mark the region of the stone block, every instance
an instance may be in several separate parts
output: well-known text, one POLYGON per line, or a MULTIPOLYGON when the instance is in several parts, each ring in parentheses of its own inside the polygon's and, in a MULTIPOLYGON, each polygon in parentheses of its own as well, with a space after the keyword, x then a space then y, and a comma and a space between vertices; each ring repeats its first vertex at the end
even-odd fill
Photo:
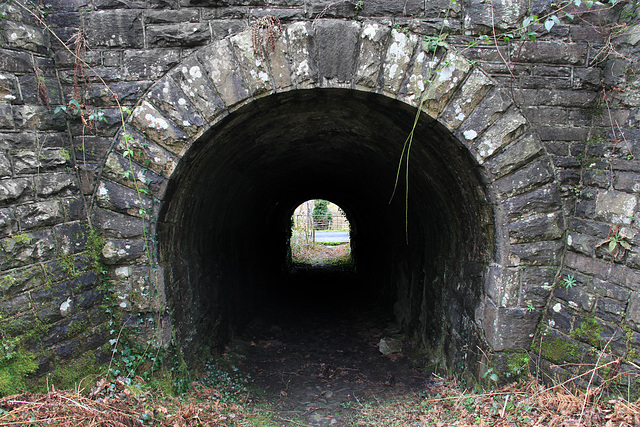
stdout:
POLYGON ((527 5, 522 2, 513 3, 507 0, 493 0, 495 1, 483 0, 469 1, 465 1, 464 18, 466 26, 474 29, 474 30, 494 28, 498 30, 510 30, 515 27, 519 26, 527 11, 527 5))
POLYGON ((484 166, 497 178, 501 177, 527 164, 531 159, 539 154, 544 149, 540 141, 534 135, 529 133, 523 136, 516 141, 510 144, 503 150, 489 160, 485 162, 484 166))
POLYGON ((595 249, 600 240, 591 236, 578 233, 569 233, 567 237, 567 245, 569 249, 574 251, 591 257, 595 256, 595 249))
POLYGON ((212 34, 212 40, 221 40, 226 37, 234 35, 246 30, 248 26, 246 20, 213 20, 215 21, 210 21, 210 23, 212 34))
POLYGON ((485 281, 485 291, 489 297, 493 300, 498 307, 516 307, 519 301, 520 291, 520 280, 521 270, 514 268, 509 268, 493 266, 488 269, 485 281))
POLYGON ((360 48, 354 80, 356 84, 372 88, 376 87, 382 61, 382 56, 385 51, 385 46, 391 30, 386 26, 373 22, 364 23, 360 35, 360 48))
POLYGON ((519 53, 519 61, 526 62, 554 64, 565 65, 569 64, 574 65, 585 65, 587 58, 587 51, 588 47, 584 44, 570 43, 559 41, 539 41, 535 43, 525 43, 522 49, 519 53))
POLYGON ((179 157, 183 155, 186 151, 190 142, 190 137, 182 129, 181 124, 177 124, 165 117, 151 104, 147 101, 144 101, 133 110, 132 117, 131 126, 147 137, 151 141, 158 143, 172 153, 179 157))
MULTIPOLYGON (((4 270, 0 279, 0 291, 2 294, 2 298, 6 300, 10 297, 14 297, 25 292, 33 289, 42 287, 47 281, 42 266, 39 265, 35 266, 31 266, 9 270, 4 270)), ((14 309, 20 310, 19 306, 14 309)))
POLYGON ((354 5, 348 2, 344 2, 329 0, 320 0, 308 4, 307 14, 309 18, 315 18, 319 17, 330 18, 337 18, 341 19, 348 18, 355 18, 358 12, 355 8, 354 5))
POLYGON ((238 66, 234 58, 232 49, 228 40, 221 40, 210 45, 198 51, 197 57, 211 80, 218 93, 227 106, 232 106, 244 100, 249 97, 249 91, 238 66))
POLYGON ((537 187, 541 187, 549 182, 553 180, 553 171, 547 159, 541 159, 531 163, 512 173, 495 181, 496 190, 499 195, 504 198, 528 192, 537 187))
POLYGON ((7 104, 0 104, 0 129, 14 129, 15 125, 13 118, 13 113, 11 105, 7 104))
POLYGON ((469 76, 464 82, 440 117, 440 121, 446 124, 449 130, 455 131, 476 109, 478 105, 495 85, 485 74, 477 69, 474 69, 469 76))
POLYGON ((575 309, 580 309, 588 311, 592 310, 597 297, 581 288, 585 285, 576 286, 568 288, 562 284, 562 282, 555 287, 554 292, 555 297, 565 301, 568 306, 575 309))
POLYGON ((99 137, 93 136, 87 136, 81 137, 74 137, 74 152, 76 161, 82 164, 89 162, 103 161, 111 147, 113 140, 112 138, 99 137))
POLYGON ((389 93, 397 94, 405 78, 406 72, 410 64, 410 62, 419 39, 415 34, 408 34, 392 29, 390 35, 390 39, 384 61, 381 75, 383 84, 383 89, 389 93))
POLYGON ((360 25, 354 22, 347 21, 327 20, 319 20, 314 24, 315 28, 315 46, 317 50, 317 65, 320 78, 323 80, 323 85, 332 85, 350 82, 353 78, 356 65, 356 60, 358 56, 357 44, 360 32, 360 25))
POLYGON ((125 50, 123 58, 123 65, 122 70, 124 79, 129 81, 150 80, 155 80, 162 76, 172 68, 179 63, 180 54, 178 50, 168 49, 156 49, 154 50, 125 50))
POLYGON ((139 194, 133 189, 116 184, 106 180, 102 180, 99 185, 96 194, 97 205, 102 208, 136 217, 143 217, 148 218, 152 208, 152 202, 150 198, 143 193, 139 194), (145 210, 144 215, 140 210, 145 210))
POLYGON ((20 224, 21 230, 28 230, 39 227, 55 225, 63 222, 65 218, 64 214, 64 210, 61 202, 57 200, 52 200, 50 201, 46 201, 23 204, 15 208, 17 218, 20 224))
POLYGON ((546 141, 552 140, 553 141, 583 141, 587 139, 589 134, 589 127, 574 127, 564 126, 560 127, 548 126, 539 126, 538 130, 541 140, 546 141))
POLYGON ((0 236, 5 236, 14 233, 17 229, 17 220, 12 210, 5 208, 0 208, 0 236))
POLYGON ((0 133, 0 148, 5 150, 9 150, 13 151, 18 150, 34 149, 37 145, 36 142, 36 138, 34 133, 25 133, 21 132, 19 133, 0 133))
POLYGON ((194 55, 181 62, 181 67, 177 67, 171 75, 184 94, 190 101, 193 106, 207 122, 211 122, 214 118, 222 113, 225 108, 223 101, 215 90, 211 85, 202 65, 198 62, 194 55))
POLYGON ((470 146, 485 130, 493 125, 500 118, 504 115, 513 103, 511 99, 505 91, 497 89, 490 92, 469 115, 467 119, 463 121, 456 134, 459 139, 470 146))
POLYGON ((528 286, 536 286, 547 289, 547 293, 553 287, 557 270, 555 267, 534 267, 530 266, 522 269, 522 284, 528 286))
POLYGON ((142 95, 146 92, 152 82, 148 81, 136 81, 132 82, 112 82, 107 89, 104 85, 94 83, 86 92, 86 102, 99 107, 115 105, 116 99, 123 105, 132 105, 137 103, 142 95))
POLYGON ((87 35, 88 42, 93 46, 101 46, 127 48, 143 48, 143 35, 142 10, 122 9, 113 10, 95 11, 88 14, 87 35))
POLYGON ((48 40, 43 30, 23 23, 10 20, 3 20, 0 26, 0 41, 4 47, 14 49, 18 51, 29 51, 41 54, 47 53, 48 49, 48 40))
POLYGON ((62 104, 62 98, 58 82, 55 75, 46 75, 42 76, 42 80, 38 79, 34 74, 30 74, 19 77, 20 93, 22 101, 26 104, 42 104, 47 105, 53 110, 56 105, 62 104))
POLYGON ((71 196, 77 194, 78 184, 76 176, 71 173, 57 173, 55 174, 39 174, 34 177, 35 189, 39 197, 60 196, 71 196))
POLYGON ((171 120, 175 123, 180 125, 180 129, 190 136, 197 134, 201 130, 204 125, 204 119, 196 112, 195 108, 174 81, 168 76, 152 86, 145 99, 150 101, 163 115, 171 120))
POLYGON ((82 220, 86 219, 85 209, 85 205, 83 200, 80 196, 76 198, 66 198, 62 200, 62 202, 65 212, 66 220, 71 221, 82 220))
POLYGON ((638 200, 636 195, 629 194, 615 191, 599 191, 596 196, 595 211, 595 215, 594 219, 604 221, 613 224, 619 223, 627 225, 630 225, 634 216, 638 200))
POLYGON ((85 249, 87 238, 85 225, 78 221, 62 224, 53 227, 53 231, 60 248, 61 253, 67 255, 72 254, 76 254, 83 251, 85 249))
POLYGON ((103 231, 106 237, 125 238, 138 238, 142 236, 143 232, 143 222, 141 218, 134 217, 102 209, 94 209, 92 217, 94 226, 103 231))
POLYGON ((114 265, 126 263, 137 260, 145 254, 145 242, 142 240, 120 239, 107 239, 102 250, 102 257, 105 263, 110 265, 114 265))
POLYGON ((602 77, 602 69, 594 67, 589 67, 581 68, 577 67, 574 69, 574 73, 572 81, 572 86, 574 89, 585 90, 596 90, 601 87, 602 77))
POLYGON ((566 310, 561 304, 557 303, 552 303, 553 309, 550 311, 548 325, 552 328, 565 334, 569 334, 571 331, 574 317, 573 314, 566 310))
POLYGON ((516 243, 533 242, 543 240, 553 240, 558 239, 562 236, 564 228, 562 216, 560 212, 557 212, 535 217, 530 217, 508 224, 510 243, 516 243))
POLYGON ((0 152, 0 178, 3 178, 10 177, 12 174, 11 162, 7 154, 0 152))
POLYGON ((0 48, 0 68, 3 72, 24 74, 33 72, 33 65, 29 53, 0 48))
POLYGON ((512 266, 526 265, 543 266, 547 266, 558 265, 559 263, 563 247, 563 243, 559 241, 543 241, 541 242, 514 244, 510 245, 509 261, 512 266))
POLYGON ((529 309, 529 303, 536 309, 540 310, 544 310, 550 295, 553 288, 549 285, 541 286, 537 284, 531 285, 525 285, 524 280, 521 291, 522 301, 522 307, 529 309))
POLYGON ((150 25, 145 29, 149 47, 169 47, 173 46, 186 47, 200 46, 208 43, 211 39, 209 23, 184 23, 164 25, 150 25))
MULTIPOLYGON (((423 101, 422 109, 433 118, 437 117, 442 113, 448 102, 465 79, 471 68, 471 66, 465 58, 449 50, 435 71, 431 73, 432 65, 429 60, 429 56, 426 52, 421 63, 419 60, 414 63, 413 73, 410 74, 416 75, 419 71, 423 75, 431 81, 425 83, 426 88, 422 96, 423 101)), ((412 91, 419 95, 420 84, 415 87, 411 87, 411 80, 409 80, 409 84, 406 88, 406 97, 410 97, 412 91)), ((422 44, 417 48, 421 50, 425 48, 422 44)), ((419 102, 421 97, 417 96, 416 102, 419 102)))
MULTIPOLYGON (((575 217, 582 218, 586 218, 590 219, 595 217, 595 213, 596 203, 593 198, 588 199, 584 198, 581 198, 576 201, 574 211, 573 213, 575 217)), ((568 185, 563 177, 562 185, 568 185)), ((576 185, 579 181, 578 177, 573 184, 576 185)), ((581 194, 586 191, 582 190, 581 194)))
POLYGON ((133 153, 129 156, 138 164, 144 164, 146 168, 164 177, 169 178, 178 164, 179 158, 161 146, 148 140, 133 129, 129 127, 128 134, 133 139, 125 141, 123 136, 119 136, 116 148, 120 156, 127 150, 133 153))
POLYGON ((286 27, 286 34, 288 42, 288 56, 290 60, 291 78, 292 82, 299 88, 304 88, 313 87, 318 79, 318 68, 316 63, 315 46, 315 41, 312 36, 313 30, 311 23, 298 22, 291 24, 286 27))
MULTIPOLYGON (((617 325, 620 323, 620 318, 617 319, 610 322, 604 322, 596 319, 598 324, 603 330, 598 334, 601 345, 608 344, 608 348, 617 356, 624 356, 628 354, 628 349, 626 332, 617 325)), ((607 361, 606 355, 603 360, 607 361)))
POLYGON ((528 349, 540 318, 540 312, 536 310, 532 311, 524 309, 496 308, 489 300, 485 307, 483 323, 483 327, 487 341, 493 350, 498 351, 509 350, 528 349))
POLYGON ((267 46, 259 46, 260 51, 258 53, 254 52, 252 32, 245 31, 230 38, 230 40, 235 52, 235 56, 240 66, 243 71, 243 75, 250 91, 250 96, 258 96, 270 92, 273 88, 270 74, 266 58, 269 54, 266 52, 267 46))
POLYGON ((545 213, 551 213, 557 211, 561 208, 560 193, 557 185, 553 184, 505 200, 503 204, 509 220, 517 219, 534 213, 538 214, 545 213))
POLYGON ((630 193, 640 193, 640 174, 633 172, 614 172, 614 181, 613 185, 615 190, 630 193))
POLYGON ((147 266, 142 267, 134 267, 131 276, 131 282, 132 290, 128 297, 130 303, 133 309, 142 312, 155 312, 164 302, 164 294, 160 288, 159 284, 156 280, 155 273, 151 272, 147 266))
POLYGON ((242 6, 228 6, 230 7, 212 8, 202 9, 202 19, 214 22, 217 22, 227 20, 241 20, 246 19, 249 15, 250 11, 250 7, 242 6))
POLYGON ((603 296, 622 302, 633 299, 632 296, 637 294, 631 292, 631 291, 620 286, 598 278, 594 278, 591 283, 590 287, 590 291, 598 295, 603 296))
MULTIPOLYGON (((583 184, 589 187, 597 187, 607 189, 611 186, 611 174, 608 170, 604 169, 592 169, 583 171, 583 184)), ((578 163, 578 159, 571 159, 577 163, 578 163)))
POLYGON ((130 163, 128 159, 123 158, 121 153, 111 152, 107 158, 103 171, 104 177, 118 183, 126 186, 130 188, 134 188, 132 180, 136 180, 138 187, 149 192, 158 199, 162 200, 168 183, 167 179, 147 168, 140 165, 134 161, 130 163))
POLYGON ((623 313, 625 313, 627 309, 627 302, 622 302, 611 299, 605 297, 601 297, 597 299, 597 304, 595 312, 596 316, 603 320, 610 322, 620 322, 622 318, 623 313))
POLYGON ((48 230, 24 233, 0 240, 0 260, 5 269, 15 268, 49 260, 55 255, 55 242, 51 232, 48 230))
POLYGON ((16 128, 22 131, 31 131, 35 130, 46 131, 66 131, 66 122, 63 113, 51 114, 46 106, 30 105, 17 105, 12 106, 13 112, 13 121, 16 128))
MULTIPOLYGON (((420 0, 409 0, 401 2, 396 2, 384 0, 368 0, 363 2, 362 10, 356 11, 357 15, 365 17, 372 16, 382 16, 386 17, 395 16, 401 17, 412 16, 423 16, 425 4, 420 0)), ((432 0, 427 3, 431 9, 438 9, 440 12, 448 9, 450 3, 446 0, 432 0)))
POLYGON ((15 174, 32 174, 46 171, 59 170, 71 165, 70 158, 70 154, 68 150, 64 148, 48 148, 37 151, 23 150, 19 150, 11 153, 14 161, 14 170, 15 174))
POLYGON ((565 256, 565 260, 564 267, 590 275, 605 281, 609 277, 610 267, 609 263, 601 260, 589 257, 570 251, 565 256))
POLYGON ((184 9, 180 10, 147 10, 145 14, 145 22, 149 24, 181 23, 193 22, 197 22, 200 15, 198 9, 184 9))
POLYGON ((89 0, 47 0, 46 3, 48 8, 53 11, 65 11, 69 12, 72 11, 76 11, 86 8, 89 4, 89 0))
MULTIPOLYGON (((18 85, 16 77, 13 74, 0 72, 0 101, 7 103, 12 103, 19 102, 21 97, 18 89, 18 85)), ((12 114, 9 114, 9 117, 12 117, 12 114)), ((4 127, 1 124, 0 127, 4 127)))
POLYGON ((5 316, 13 316, 17 315, 21 312, 25 311, 30 305, 29 293, 25 293, 9 298, 5 299, 0 302, 0 307, 5 316))
POLYGON ((305 17, 305 9, 300 7, 298 8, 285 7, 269 8, 252 7, 248 9, 249 20, 254 21, 268 15, 274 16, 284 23, 297 20, 303 20, 305 17))
POLYGON ((0 205, 4 205, 29 198, 33 192, 32 183, 30 179, 24 178, 17 178, 13 179, 6 179, 0 180, 0 205))
POLYGON ((607 278, 611 283, 625 287, 634 291, 640 291, 640 272, 625 265, 615 264, 609 263, 609 274, 607 278))
POLYGON ((640 330, 640 294, 636 292, 631 293, 628 301, 628 306, 627 306, 625 319, 627 324, 632 327, 636 330, 640 330))
POLYGON ((551 107, 547 106, 541 107, 536 105, 527 107, 523 110, 523 114, 527 117, 528 120, 537 125, 547 125, 550 123, 564 123, 568 120, 569 112, 566 107, 551 107))
POLYGON ((290 89, 293 85, 288 54, 288 49, 284 32, 283 35, 277 40, 274 51, 272 54, 267 55, 266 59, 269 64, 271 72, 271 77, 275 86, 275 91, 285 91, 290 89))

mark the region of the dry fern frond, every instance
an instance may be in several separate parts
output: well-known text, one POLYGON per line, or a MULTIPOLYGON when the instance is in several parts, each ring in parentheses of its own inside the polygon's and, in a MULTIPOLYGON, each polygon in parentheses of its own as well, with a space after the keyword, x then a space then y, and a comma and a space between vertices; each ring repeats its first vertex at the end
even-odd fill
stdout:
POLYGON ((280 20, 276 17, 272 15, 266 15, 253 24, 252 29, 252 37, 253 49, 256 56, 260 58, 264 58, 264 50, 269 55, 274 53, 276 44, 282 34, 283 30, 280 20))

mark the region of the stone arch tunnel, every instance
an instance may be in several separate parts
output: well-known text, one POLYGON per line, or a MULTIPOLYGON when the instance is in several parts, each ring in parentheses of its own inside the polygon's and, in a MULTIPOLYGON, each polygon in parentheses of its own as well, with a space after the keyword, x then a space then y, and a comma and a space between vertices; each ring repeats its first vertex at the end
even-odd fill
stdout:
MULTIPOLYGON (((274 53, 261 60, 252 49, 250 30, 222 40, 195 52, 153 85, 132 113, 130 123, 107 158, 100 184, 95 222, 108 227, 111 221, 132 223, 132 216, 113 217, 113 210, 135 216, 136 209, 122 211, 112 199, 116 183, 131 187, 129 170, 151 195, 145 203, 157 219, 156 243, 151 249, 161 268, 158 307, 169 313, 179 344, 190 349, 219 347, 255 312, 254 308, 280 284, 286 259, 290 214, 298 203, 313 196, 330 199, 344 207, 355 225, 354 242, 359 284, 352 295, 375 295, 407 332, 419 338, 443 367, 478 371, 478 348, 515 349, 529 345, 540 311, 523 309, 519 274, 524 265, 552 267, 559 262, 559 209, 553 171, 541 144, 504 90, 454 52, 443 49, 429 55, 416 36, 377 25, 332 21, 317 24, 289 24, 274 53), (398 192, 390 202, 400 158, 409 158, 408 168, 401 166, 398 192), (535 235, 528 230, 540 221, 549 233, 535 235), (506 222, 523 216, 532 216, 507 231, 506 222), (316 51, 329 38, 341 44, 316 51), (408 134, 413 134, 410 151, 402 152, 408 134), (506 309, 502 300, 519 301, 516 307, 506 309), (410 197, 404 197, 407 177, 410 197), (335 32, 349 36, 335 39, 335 32), (530 203, 538 198, 551 201, 530 203)), ((122 296, 124 306, 137 304, 135 293, 122 296)), ((543 284, 530 284, 535 291, 543 284)))
POLYGON ((449 362, 453 362, 462 335, 474 335, 474 312, 481 303, 483 269, 493 257, 493 229, 490 209, 476 164, 462 144, 439 123, 423 114, 416 128, 410 153, 408 215, 406 219, 404 176, 393 200, 389 203, 405 138, 414 124, 415 108, 384 96, 343 89, 310 89, 271 95, 255 101, 224 118, 197 141, 181 161, 168 188, 159 221, 159 248, 161 260, 167 271, 166 291, 179 337, 189 343, 207 337, 223 342, 233 321, 237 326, 255 310, 284 278, 291 213, 299 203, 313 196, 329 199, 341 205, 351 218, 358 276, 359 289, 334 288, 327 281, 323 289, 298 289, 290 291, 312 299, 329 292, 335 301, 376 295, 407 329, 435 348, 447 345, 449 362))
POLYGON ((0 284, 0 329, 37 356, 39 376, 81 361, 85 354, 110 357, 111 320, 104 304, 127 320, 132 339, 167 346, 173 336, 188 355, 221 345, 272 297, 283 291, 290 213, 299 202, 311 198, 327 198, 344 208, 352 224, 358 278, 351 286, 327 290, 352 304, 369 295, 450 372, 481 374, 476 345, 499 357, 534 347, 543 371, 573 375, 559 367, 588 360, 593 342, 578 334, 585 319, 594 319, 615 356, 626 357, 640 346, 638 150, 637 75, 631 72, 638 58, 636 3, 616 2, 571 12, 586 19, 560 19, 549 32, 540 25, 534 43, 500 39, 484 45, 488 33, 516 34, 528 17, 555 14, 552 3, 494 0, 492 10, 481 0, 454 2, 368 0, 359 4, 308 0, 89 2, 47 0, 46 24, 64 40, 84 29, 89 49, 82 58, 107 83, 84 86, 73 59, 30 13, 9 2, 0 6, 0 284), (265 14, 279 18, 283 30, 269 53, 253 47, 252 32, 265 14), (410 153, 408 215, 405 219, 404 168, 396 195, 389 203, 404 142, 421 110, 410 153), (89 133, 76 115, 57 111, 77 95, 89 111, 105 115, 89 133), (615 256, 601 243, 618 229, 631 248, 615 256), (560 342, 578 350, 559 355, 542 345, 560 342), (603 58, 611 42, 625 57, 603 58), (608 30, 627 23, 627 29, 607 38, 608 30), (87 258, 101 261, 99 272, 86 263, 87 258), (604 93, 608 115, 594 114, 602 105, 604 93), (558 286, 571 276, 573 287, 558 286))

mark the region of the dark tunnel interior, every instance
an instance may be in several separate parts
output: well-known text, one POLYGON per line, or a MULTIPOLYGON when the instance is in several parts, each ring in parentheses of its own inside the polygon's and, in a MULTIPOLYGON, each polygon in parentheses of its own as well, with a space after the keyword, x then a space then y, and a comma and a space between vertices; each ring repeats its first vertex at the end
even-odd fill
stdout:
POLYGON ((394 317, 403 330, 419 339, 449 370, 474 361, 473 356, 463 358, 461 348, 474 348, 483 338, 474 313, 483 300, 483 273, 493 256, 493 233, 492 214, 478 170, 467 149, 440 124, 422 113, 415 130, 407 177, 403 167, 395 196, 391 200, 404 142, 414 123, 416 108, 381 95, 346 89, 312 89, 287 92, 257 99, 226 116, 194 143, 175 171, 161 212, 158 228, 159 259, 165 270, 165 288, 178 343, 197 355, 195 349, 219 348, 272 298, 291 301, 311 300, 325 294, 348 305, 369 298, 394 317), (291 230, 290 215, 301 202, 315 197, 330 200, 342 207, 349 217, 357 276, 347 282, 328 278, 319 287, 291 283, 287 257, 291 230), (408 196, 405 200, 405 178, 408 182, 408 196))

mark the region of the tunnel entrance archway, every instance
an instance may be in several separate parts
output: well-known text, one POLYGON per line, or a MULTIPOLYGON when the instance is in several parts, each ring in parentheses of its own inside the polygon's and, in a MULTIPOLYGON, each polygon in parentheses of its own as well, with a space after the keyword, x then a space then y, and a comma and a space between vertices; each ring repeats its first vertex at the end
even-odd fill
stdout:
POLYGON ((460 142, 438 123, 424 114, 418 123, 408 171, 409 191, 408 212, 402 195, 390 200, 405 135, 412 127, 416 111, 410 106, 380 95, 337 89, 317 89, 286 92, 258 99, 227 116, 198 141, 182 159, 167 192, 167 199, 160 217, 160 256, 169 273, 168 297, 179 338, 194 342, 204 335, 215 337, 214 342, 224 342, 233 328, 246 322, 272 289, 283 280, 291 211, 309 191, 341 204, 354 223, 353 241, 357 248, 357 269, 362 290, 387 306, 407 331, 416 334, 435 349, 456 338, 453 334, 478 337, 474 316, 482 297, 482 268, 492 260, 493 228, 483 220, 491 209, 485 196, 477 166, 460 142))
POLYGON ((121 236, 106 243, 119 250, 113 276, 123 279, 120 305, 141 315, 156 310, 166 313, 160 326, 166 343, 171 329, 188 354, 223 343, 235 325, 241 325, 282 272, 290 211, 309 194, 334 200, 347 211, 356 230, 352 242, 358 246, 358 271, 366 275, 362 283, 392 310, 405 330, 418 336, 442 366, 451 369, 464 364, 477 374, 475 347, 484 344, 495 350, 528 348, 562 255, 562 210, 554 170, 542 144, 504 91, 455 51, 425 52, 419 37, 377 24, 326 20, 315 24, 300 22, 287 25, 274 53, 259 61, 251 48, 251 30, 218 41, 195 52, 150 88, 108 156, 97 187, 95 219, 121 236), (416 108, 422 109, 411 154, 407 217, 402 196, 388 202, 404 138, 413 126, 416 108), (114 185, 133 187, 131 177, 150 194, 139 198, 144 206, 109 196, 114 185), (151 240, 144 241, 142 216, 151 213, 151 240), (128 248, 150 247, 151 267, 145 257, 128 248), (325 171, 336 171, 326 180, 325 171))

